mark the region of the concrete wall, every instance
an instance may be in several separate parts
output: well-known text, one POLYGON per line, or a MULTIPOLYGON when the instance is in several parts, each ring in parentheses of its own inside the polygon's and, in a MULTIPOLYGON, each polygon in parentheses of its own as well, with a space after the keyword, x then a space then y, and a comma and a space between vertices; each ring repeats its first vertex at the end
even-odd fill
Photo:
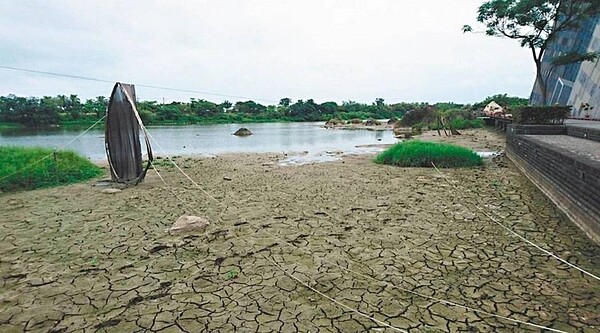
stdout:
POLYGON ((566 150, 545 143, 535 139, 535 137, 516 134, 525 131, 517 125, 510 125, 507 134, 507 155, 524 174, 539 188, 575 223, 596 243, 600 244, 600 163, 592 160, 583 158, 566 150))
POLYGON ((586 127, 582 127, 568 126, 567 129, 566 134, 570 136, 577 137, 589 140, 600 142, 600 130, 593 128, 586 127))
MULTIPOLYGON (((584 118, 586 115, 593 119, 600 119, 600 58, 595 61, 582 62, 576 79, 575 79, 571 95, 568 100, 568 104, 573 106, 572 117, 584 118), (581 106, 585 103, 589 104, 593 109, 585 111, 581 106)), ((585 51, 592 52, 600 52, 600 20, 595 28, 588 49, 585 51)))

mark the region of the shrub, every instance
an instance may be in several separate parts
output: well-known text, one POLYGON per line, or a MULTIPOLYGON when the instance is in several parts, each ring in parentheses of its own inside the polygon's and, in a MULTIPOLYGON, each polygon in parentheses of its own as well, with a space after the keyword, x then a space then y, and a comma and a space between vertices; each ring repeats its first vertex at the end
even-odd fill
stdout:
POLYGON ((421 123, 428 124, 434 122, 437 116, 433 107, 431 106, 426 106, 417 108, 405 114, 400 121, 402 127, 411 127, 417 123, 421 123))
POLYGON ((571 106, 526 106, 515 109, 512 114, 515 124, 534 125, 563 124, 564 120, 570 116, 571 106))
POLYGON ((412 127, 413 132, 420 133, 421 133, 424 127, 425 126, 421 123, 416 123, 418 124, 414 124, 412 127))
POLYGON ((451 122, 451 126, 449 127, 459 130, 473 128, 479 128, 483 127, 484 123, 485 122, 481 119, 477 119, 469 120, 471 119, 456 118, 458 119, 453 119, 451 122))
POLYGON ((71 151, 56 151, 53 155, 53 150, 41 148, 7 147, 0 147, 0 191, 10 191, 26 189, 31 189, 55 186, 78 182, 98 176, 102 173, 101 169, 86 159, 71 151))
POLYGON ((327 121, 325 125, 329 126, 344 125, 345 123, 346 122, 338 118, 332 118, 328 121, 327 121))
POLYGON ((437 167, 444 168, 467 167, 479 166, 483 164, 483 159, 470 149, 450 144, 419 141, 410 141, 396 144, 385 151, 376 157, 375 163, 393 165, 404 167, 432 167, 432 161, 437 167))

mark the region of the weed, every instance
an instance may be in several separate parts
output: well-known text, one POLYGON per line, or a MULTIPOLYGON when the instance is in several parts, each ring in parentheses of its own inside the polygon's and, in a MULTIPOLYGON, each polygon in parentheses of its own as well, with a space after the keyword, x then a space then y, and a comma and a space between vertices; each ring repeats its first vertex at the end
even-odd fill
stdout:
POLYGON ((396 144, 385 151, 376 157, 375 162, 381 164, 386 164, 404 167, 432 167, 432 163, 441 168, 468 167, 483 165, 483 159, 471 150, 463 147, 449 144, 420 141, 410 141, 396 144))
POLYGON ((232 269, 233 270, 229 270, 226 275, 226 280, 229 280, 237 278, 238 274, 238 272, 236 270, 232 269))

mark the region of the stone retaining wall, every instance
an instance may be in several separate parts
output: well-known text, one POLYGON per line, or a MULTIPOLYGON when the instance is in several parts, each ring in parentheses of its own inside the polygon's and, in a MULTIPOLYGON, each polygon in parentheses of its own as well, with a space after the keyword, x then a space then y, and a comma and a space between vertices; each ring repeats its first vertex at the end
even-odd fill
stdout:
MULTIPOLYGON (((600 244, 600 163, 580 156, 561 148, 553 146, 532 137, 524 136, 516 133, 537 134, 557 134, 555 133, 543 133, 543 129, 521 128, 517 125, 510 125, 507 132, 507 155, 524 174, 539 188, 574 222, 596 243, 600 244)), ((557 128, 550 131, 561 131, 557 128)))
POLYGON ((567 135, 567 127, 563 125, 509 125, 507 131, 509 134, 520 135, 567 135))
POLYGON ((592 128, 567 126, 567 135, 586 139, 600 142, 600 130, 592 128))

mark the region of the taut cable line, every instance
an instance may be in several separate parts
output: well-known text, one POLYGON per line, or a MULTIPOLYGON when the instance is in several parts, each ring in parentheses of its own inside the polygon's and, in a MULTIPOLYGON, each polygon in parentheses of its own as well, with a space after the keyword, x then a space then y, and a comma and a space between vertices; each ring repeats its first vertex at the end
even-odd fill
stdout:
MULTIPOLYGON (((212 92, 190 89, 186 89, 163 86, 146 84, 135 84, 136 87, 140 87, 152 89, 163 90, 178 92, 182 92, 205 95, 215 96, 228 98, 252 100, 274 103, 278 103, 278 101, 268 99, 228 94, 212 92)), ((45 71, 22 68, 2 65, 0 65, 0 68, 22 72, 61 77, 82 80, 105 83, 113 83, 118 80, 108 80, 84 76, 60 73, 45 71)))
MULTIPOLYGON (((589 276, 599 281, 600 281, 600 277, 561 258, 555 254, 545 249, 524 237, 519 234, 503 224, 493 217, 488 213, 476 204, 472 204, 474 207, 487 217, 493 222, 516 237, 532 246, 541 251, 547 255, 589 276)), ((450 182, 448 178, 443 174, 441 172, 433 162, 431 162, 432 165, 439 174, 453 187, 458 189, 457 185, 450 182)))

